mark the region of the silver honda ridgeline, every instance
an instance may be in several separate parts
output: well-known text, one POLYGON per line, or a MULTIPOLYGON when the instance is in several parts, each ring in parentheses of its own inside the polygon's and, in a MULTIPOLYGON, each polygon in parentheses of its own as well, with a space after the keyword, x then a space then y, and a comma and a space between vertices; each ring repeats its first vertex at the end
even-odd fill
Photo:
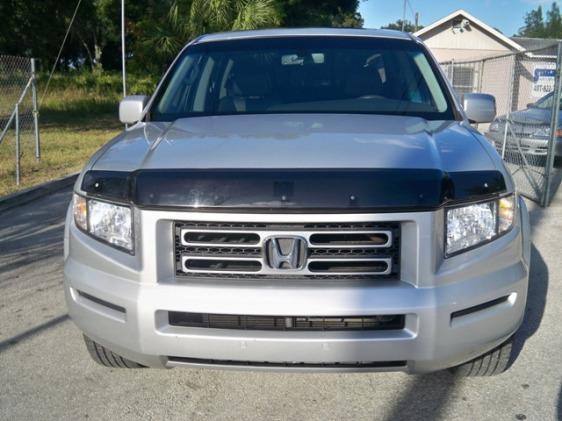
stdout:
POLYGON ((183 49, 151 97, 125 97, 119 108, 120 119, 131 126, 97 152, 78 177, 65 225, 65 291, 70 316, 83 332, 90 355, 101 365, 116 367, 169 367, 184 366, 286 370, 356 371, 391 370, 419 373, 451 368, 460 375, 492 375, 508 369, 513 336, 522 322, 526 302, 530 255, 529 221, 525 203, 515 194, 513 182, 492 145, 469 124, 494 120, 494 97, 468 93, 459 103, 430 53, 419 40, 405 33, 380 30, 294 29, 214 34, 197 38, 183 49))

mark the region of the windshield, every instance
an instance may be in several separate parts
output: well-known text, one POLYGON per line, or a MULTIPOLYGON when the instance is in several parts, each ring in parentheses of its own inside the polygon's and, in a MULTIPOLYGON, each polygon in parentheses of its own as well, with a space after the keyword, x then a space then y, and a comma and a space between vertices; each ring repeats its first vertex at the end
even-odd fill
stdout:
MULTIPOLYGON (((553 92, 551 92, 534 103, 533 104, 529 104, 529 107, 534 108, 547 109, 551 109, 552 107, 553 96, 554 96, 553 92)), ((562 108, 562 98, 559 102, 559 108, 562 108)))
POLYGON ((451 103, 442 80, 422 48, 410 41, 387 39, 347 37, 280 37, 208 42, 189 47, 175 63, 158 93, 149 115, 150 120, 170 121, 183 117, 215 115, 281 113, 357 113, 419 116, 423 118, 445 120, 454 119, 451 103))

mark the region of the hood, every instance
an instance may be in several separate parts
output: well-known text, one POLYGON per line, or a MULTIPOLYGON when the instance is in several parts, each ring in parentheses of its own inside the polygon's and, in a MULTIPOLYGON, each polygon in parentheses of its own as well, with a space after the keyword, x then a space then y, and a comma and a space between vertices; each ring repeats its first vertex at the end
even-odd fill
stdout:
POLYGON ((142 207, 172 208, 273 210, 279 209, 367 211, 376 209, 383 211, 434 209, 446 203, 480 199, 506 190, 506 178, 485 141, 472 129, 459 122, 429 121, 413 117, 323 114, 324 115, 252 115, 203 117, 182 119, 172 123, 151 123, 139 124, 108 144, 99 154, 79 181, 83 191, 89 194, 130 202, 142 207))
POLYGON ((172 123, 142 123, 129 130, 109 144, 96 159, 91 169, 110 171, 132 171, 142 169, 264 169, 279 168, 312 169, 316 168, 437 169, 447 172, 489 170, 496 169, 489 155, 479 142, 461 122, 428 121, 415 117, 366 115, 307 114, 277 114, 273 115, 244 115, 200 117, 180 119, 172 123))
MULTIPOLYGON (((513 123, 522 125, 537 126, 550 126, 551 114, 551 109, 544 109, 535 107, 531 107, 523 110, 516 111, 510 114, 510 118, 513 123)), ((507 117, 505 114, 497 118, 500 122, 504 123, 507 117)), ((559 125, 562 125, 562 112, 559 112, 559 125)))
MULTIPOLYGON (((544 109, 533 107, 513 112, 510 116, 511 120, 515 123, 535 125, 539 125, 550 124, 551 113, 551 109, 544 109)), ((502 116, 501 119, 505 120, 507 116, 502 116)))

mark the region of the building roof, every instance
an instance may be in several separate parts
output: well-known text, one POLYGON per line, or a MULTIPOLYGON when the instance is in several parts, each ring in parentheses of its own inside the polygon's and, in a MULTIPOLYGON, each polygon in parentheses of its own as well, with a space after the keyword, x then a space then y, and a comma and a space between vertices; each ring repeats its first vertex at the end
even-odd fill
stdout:
POLYGON ((462 9, 459 9, 414 33, 414 35, 422 39, 423 39, 423 35, 445 23, 459 17, 463 17, 479 27, 493 37, 494 37, 514 50, 519 51, 524 51, 525 48, 514 41, 497 30, 481 21, 469 13, 462 9))
POLYGON ((245 31, 223 32, 204 35, 196 40, 195 43, 238 39, 251 38, 279 37, 292 36, 342 36, 365 37, 388 38, 411 40, 411 36, 406 33, 398 31, 385 29, 363 29, 341 28, 295 28, 289 29, 281 28, 279 29, 251 30, 245 31))
POLYGON ((523 47, 527 50, 535 50, 548 49, 554 51, 556 53, 557 44, 562 41, 562 40, 556 39, 535 38, 514 36, 510 38, 523 47))

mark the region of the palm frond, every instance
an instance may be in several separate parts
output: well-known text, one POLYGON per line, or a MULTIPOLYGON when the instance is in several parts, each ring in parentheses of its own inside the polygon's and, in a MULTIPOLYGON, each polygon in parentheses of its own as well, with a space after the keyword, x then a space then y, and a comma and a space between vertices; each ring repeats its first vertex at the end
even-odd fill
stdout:
POLYGON ((279 25, 280 19, 279 14, 275 6, 275 0, 240 0, 236 2, 237 4, 237 14, 235 19, 232 23, 231 30, 244 30, 275 26, 279 25))

